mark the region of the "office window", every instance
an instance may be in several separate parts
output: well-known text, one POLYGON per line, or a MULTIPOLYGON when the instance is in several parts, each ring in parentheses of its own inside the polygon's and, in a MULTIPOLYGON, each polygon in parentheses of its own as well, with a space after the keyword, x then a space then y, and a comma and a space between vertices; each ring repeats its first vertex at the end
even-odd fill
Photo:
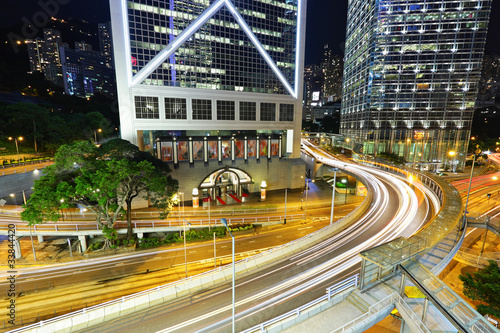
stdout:
POLYGON ((255 121, 256 119, 256 112, 257 114, 256 107, 256 102, 240 102, 240 120, 245 121, 255 121))
POLYGON ((235 120, 235 102, 233 101, 219 101, 218 99, 217 104, 217 120, 235 120))
POLYGON ((280 109, 279 120, 282 121, 293 121, 294 119, 294 105, 292 104, 280 104, 280 109))
POLYGON ((211 120, 212 118, 212 109, 211 100, 192 99, 192 110, 193 108, 192 119, 195 120, 211 120))
POLYGON ((159 119, 159 110, 158 99, 157 97, 141 96, 135 96, 135 104, 136 118, 141 119, 159 119))
POLYGON ((274 103, 261 103, 260 118, 261 121, 275 121, 276 111, 276 104, 274 103))
POLYGON ((168 119, 187 119, 187 114, 186 99, 176 98, 165 98, 165 118, 168 119))

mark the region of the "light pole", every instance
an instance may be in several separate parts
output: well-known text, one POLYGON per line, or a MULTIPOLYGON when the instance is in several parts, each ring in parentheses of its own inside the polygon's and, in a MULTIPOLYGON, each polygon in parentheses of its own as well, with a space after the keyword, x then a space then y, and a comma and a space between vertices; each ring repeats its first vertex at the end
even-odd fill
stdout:
POLYGON ((465 228, 467 220, 467 210, 470 192, 473 173, 475 162, 476 156, 477 155, 473 154, 473 159, 470 176, 468 189, 466 199, 465 208, 464 212, 463 225, 461 229, 459 230, 461 231, 465 228))
POLYGON ((187 220, 183 219, 184 223, 183 222, 184 232, 184 247, 185 265, 185 274, 186 278, 188 277, 187 270, 187 258, 186 241, 186 222, 188 225, 192 225, 189 223, 185 221, 187 220))
POLYGON ((17 199, 15 193, 11 193, 10 196, 12 198, 14 198, 15 202, 15 206, 17 206, 17 199))
POLYGON ((286 214, 287 198, 287 187, 285 190, 285 203, 284 218, 284 224, 286 224, 286 214))
POLYGON ((98 142, 97 139, 97 132, 101 133, 102 131, 102 129, 98 128, 100 129, 94 130, 95 145, 96 143, 96 146, 98 142))
POLYGON ((223 219, 222 217, 221 222, 226 228, 232 238, 232 291, 232 332, 235 333, 235 280, 235 239, 228 226, 227 221, 224 217, 223 219))
POLYGON ((333 222, 334 210, 335 191, 336 185, 336 174, 339 169, 335 167, 334 169, 333 167, 334 175, 334 179, 332 189, 332 200, 331 211, 330 224, 331 226, 333 222))
POLYGON ((305 215, 305 220, 307 220, 307 211, 308 195, 309 185, 307 181, 307 177, 306 179, 306 189, 305 187, 306 195, 305 207, 304 211, 305 215))
MULTIPOLYGON (((450 164, 450 166, 451 172, 455 172, 454 167, 454 157, 456 153, 454 152, 456 151, 449 151, 448 155, 451 157, 450 164)), ((475 159, 475 154, 474 157, 475 159)), ((473 169, 473 166, 472 167, 473 169)))
POLYGON ((7 138, 12 141, 13 139, 15 142, 16 148, 18 159, 18 163, 20 163, 20 158, 18 144, 18 140, 21 141, 24 139, 24 138, 20 136, 20 137, 15 138, 11 137, 7 138))
POLYGON ((343 178, 341 181, 345 186, 345 203, 346 205, 347 197, 347 179, 343 178))

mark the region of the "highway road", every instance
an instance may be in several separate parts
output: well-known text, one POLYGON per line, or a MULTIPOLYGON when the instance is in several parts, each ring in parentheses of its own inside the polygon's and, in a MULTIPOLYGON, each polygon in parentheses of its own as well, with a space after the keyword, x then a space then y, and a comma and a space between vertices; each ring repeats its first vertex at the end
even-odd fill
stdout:
MULTIPOLYGON (((16 287, 18 292, 22 291, 22 297, 18 298, 17 303, 20 307, 17 314, 26 323, 31 323, 38 317, 45 319, 53 317, 55 313, 60 314, 96 304, 168 283, 176 281, 185 277, 184 247, 182 245, 149 251, 131 252, 110 257, 90 259, 74 262, 41 267, 21 268, 17 269, 16 287)), ((306 222, 289 222, 285 225, 279 225, 248 232, 237 233, 237 260, 265 251, 271 247, 280 246, 329 225, 330 207, 308 210, 313 217, 306 222)), ((186 252, 188 265, 188 277, 214 268, 214 242, 201 243, 187 244, 186 252)), ((217 266, 230 264, 231 248, 231 238, 216 239, 217 266)), ((336 206, 335 220, 343 217, 353 210, 359 203, 336 206)), ((0 275, 0 296, 6 296, 7 288, 6 272, 0 275)), ((0 308, 7 301, 6 297, 0 300, 0 308)))
MULTIPOLYGON (((374 200, 368 212, 353 225, 339 233, 290 258, 271 264, 265 269, 251 274, 238 276, 236 282, 236 331, 240 331, 293 309, 325 293, 325 288, 358 271, 360 259, 358 253, 368 248, 384 243, 401 235, 408 236, 420 228, 438 208, 436 204, 436 198, 422 192, 418 183, 409 184, 405 180, 374 169, 348 163, 346 168, 349 172, 356 174, 374 195, 374 200)), ((231 291, 230 284, 225 284, 212 289, 182 297, 173 302, 164 304, 117 319, 86 331, 93 332, 117 332, 121 331, 154 332, 161 330, 165 332, 231 332, 231 291)), ((347 163, 337 161, 303 140, 307 152, 328 164, 344 168, 347 163)))

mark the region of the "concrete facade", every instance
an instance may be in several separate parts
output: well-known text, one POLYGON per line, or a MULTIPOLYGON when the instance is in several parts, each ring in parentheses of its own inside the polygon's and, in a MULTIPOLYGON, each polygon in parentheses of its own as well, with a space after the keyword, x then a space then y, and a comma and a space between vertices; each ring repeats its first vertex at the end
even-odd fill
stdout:
POLYGON ((171 176, 179 181, 179 191, 185 193, 184 200, 189 202, 192 198, 191 195, 193 188, 198 188, 203 180, 216 171, 222 169, 227 166, 233 168, 237 168, 246 172, 251 176, 254 183, 249 188, 249 192, 259 192, 261 181, 266 181, 268 190, 275 190, 289 188, 298 188, 302 187, 304 183, 304 179, 296 175, 304 175, 305 169, 305 163, 300 159, 285 159, 272 158, 259 160, 253 159, 246 162, 242 159, 235 160, 233 164, 231 161, 219 163, 215 161, 205 164, 201 162, 188 165, 188 162, 180 163, 179 168, 172 170, 171 176))

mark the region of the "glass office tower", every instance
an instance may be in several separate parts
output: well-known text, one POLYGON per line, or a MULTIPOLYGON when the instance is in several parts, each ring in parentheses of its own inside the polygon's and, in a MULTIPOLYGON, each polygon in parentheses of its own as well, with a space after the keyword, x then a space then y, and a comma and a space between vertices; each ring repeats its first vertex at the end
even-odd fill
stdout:
POLYGON ((341 120, 341 132, 366 153, 375 155, 383 152, 397 154, 416 167, 428 170, 437 170, 443 168, 455 170, 464 166, 482 60, 492 0, 349 0, 341 120))
MULTIPOLYGON (((186 192, 196 187, 213 198, 232 189, 237 199, 246 190, 256 193, 261 180, 267 181, 268 189, 300 187, 304 183, 295 174, 303 175, 304 164, 300 158, 300 148, 306 0, 110 0, 111 18, 120 120, 121 137, 153 153, 164 161, 174 165, 174 175, 186 192), (223 165, 245 170, 249 183, 229 186, 218 176, 223 165), (189 180, 186 172, 177 172, 189 166, 189 180)), ((240 177, 234 169, 232 180, 240 177)))
POLYGON ((204 0, 111 0, 113 39, 115 50, 122 137, 140 146, 150 143, 150 133, 154 140, 163 134, 179 130, 184 135, 202 135, 203 131, 281 131, 286 140, 292 140, 296 151, 287 151, 298 157, 300 150, 301 94, 303 63, 303 45, 305 29, 305 0, 218 0, 214 1, 204 0), (199 131, 195 133, 185 133, 181 131, 199 131))

